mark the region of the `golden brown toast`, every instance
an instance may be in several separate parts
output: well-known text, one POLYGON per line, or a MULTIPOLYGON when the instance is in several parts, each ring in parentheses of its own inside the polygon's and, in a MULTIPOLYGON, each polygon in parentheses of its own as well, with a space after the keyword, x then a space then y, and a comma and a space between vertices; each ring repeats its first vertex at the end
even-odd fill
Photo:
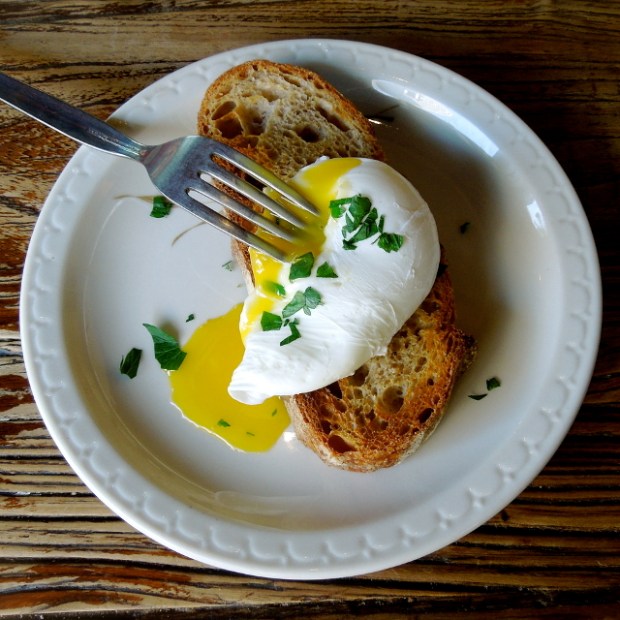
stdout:
POLYGON ((198 132, 227 144, 249 156, 284 180, 291 178, 300 168, 315 162, 320 156, 337 157, 363 157, 384 160, 383 151, 375 136, 371 123, 344 97, 332 86, 315 73, 303 68, 261 60, 255 60, 235 67, 221 75, 207 90, 198 115, 198 132))
MULTIPOLYGON (((386 355, 372 358, 352 375, 322 389, 284 398, 298 437, 328 464, 353 471, 371 471, 396 464, 409 455, 430 435, 443 415, 457 378, 470 364, 475 354, 475 341, 456 327, 453 289, 443 260, 433 288, 421 306, 392 339, 386 355)), ((352 103, 316 74, 302 68, 259 59, 233 68, 222 75, 207 90, 199 113, 198 126, 199 133, 226 143, 251 157, 285 180, 320 157, 364 157, 384 160, 384 154, 369 122, 352 103)), ((233 241, 233 252, 244 273, 248 288, 254 286, 247 247, 233 241)))

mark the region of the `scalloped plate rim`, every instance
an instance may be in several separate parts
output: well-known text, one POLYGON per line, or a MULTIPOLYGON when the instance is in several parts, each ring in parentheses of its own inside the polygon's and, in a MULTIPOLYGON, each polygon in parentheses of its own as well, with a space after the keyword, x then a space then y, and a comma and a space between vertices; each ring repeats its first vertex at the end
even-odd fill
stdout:
MULTIPOLYGON (((136 512, 128 507, 118 491, 81 464, 81 454, 68 443, 66 426, 58 414, 58 397, 63 396, 66 385, 55 385, 45 376, 50 370, 45 361, 39 335, 33 335, 33 292, 43 268, 41 258, 45 254, 47 236, 53 226, 54 204, 71 173, 92 151, 81 147, 64 170, 48 198, 31 240, 24 271, 20 317, 26 367, 36 401, 51 435, 71 465, 93 492, 126 521, 158 542, 197 560, 225 569, 264 577, 294 579, 321 579, 351 576, 392 567, 425 555, 455 541, 485 522, 521 492, 544 466, 565 436, 584 396, 593 367, 600 335, 601 311, 600 275, 591 233, 575 192, 556 161, 540 141, 519 118, 485 91, 452 71, 413 55, 371 44, 325 39, 297 39, 258 44, 217 54, 187 66, 155 82, 133 97, 113 116, 162 87, 174 76, 183 77, 210 65, 235 63, 261 55, 282 57, 296 54, 301 57, 314 50, 329 54, 339 50, 355 54, 377 54, 388 62, 410 63, 464 89, 489 104, 496 113, 513 123, 546 160, 571 208, 578 210, 576 216, 590 273, 586 284, 590 293, 589 312, 593 322, 588 328, 586 345, 579 358, 578 377, 569 393, 563 417, 541 452, 532 458, 493 495, 493 502, 483 501, 462 519, 447 514, 443 521, 439 509, 433 535, 417 537, 408 533, 405 515, 395 515, 381 523, 393 527, 402 545, 396 550, 394 544, 386 551, 361 533, 331 528, 318 533, 327 539, 319 542, 315 532, 295 532, 291 541, 289 532, 282 533, 259 527, 248 535, 245 526, 235 523, 218 523, 191 507, 177 506, 173 500, 169 508, 181 522, 205 521, 209 528, 223 528, 232 540, 245 536, 246 549, 226 551, 210 548, 210 541, 202 541, 202 548, 197 550, 191 536, 184 537, 178 532, 170 532, 149 514, 136 512), (338 551, 337 537, 344 535, 360 536, 359 547, 338 551), (302 552, 308 544, 314 551, 305 558, 294 549, 296 544, 302 552), (267 543, 275 545, 276 552, 266 553, 260 545, 267 543)), ((166 493, 156 488, 138 472, 131 472, 135 483, 145 485, 145 506, 167 500, 166 493)), ((103 442, 104 450, 114 459, 122 459, 101 435, 85 437, 86 443, 103 442)), ((472 480, 481 475, 479 471, 470 472, 472 480)))

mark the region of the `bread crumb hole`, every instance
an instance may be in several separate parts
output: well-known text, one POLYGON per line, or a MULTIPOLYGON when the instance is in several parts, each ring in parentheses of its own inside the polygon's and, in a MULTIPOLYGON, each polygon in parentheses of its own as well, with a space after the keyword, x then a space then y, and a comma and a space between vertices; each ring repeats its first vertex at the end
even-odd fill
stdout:
POLYGON ((414 370, 415 373, 418 373, 423 369, 427 362, 427 358, 423 356, 422 356, 418 358, 416 366, 414 370))
POLYGON ((419 419, 420 424, 423 424, 428 421, 428 420, 434 412, 434 408, 426 408, 420 415, 418 419, 419 419))
POLYGON ((272 148, 268 146, 264 146, 262 150, 265 156, 273 161, 277 160, 278 156, 278 153, 272 148))
POLYGON ((294 86, 298 87, 302 86, 303 81, 295 76, 285 71, 282 71, 282 76, 284 80, 285 81, 294 86))
POLYGON ((342 399, 342 391, 338 382, 334 382, 326 387, 327 391, 332 394, 335 398, 340 399, 338 400, 342 399))
POLYGON ((272 91, 273 90, 264 89, 261 91, 261 95, 269 102, 273 102, 279 98, 278 94, 272 91))
POLYGON ((314 128, 309 126, 303 126, 305 127, 296 130, 297 135, 303 140, 307 143, 315 143, 319 141, 322 137, 318 131, 314 128))
POLYGON ((330 436, 327 442, 329 446, 334 452, 342 454, 343 453, 354 450, 354 448, 347 443, 341 436, 335 434, 330 436))
POLYGON ((215 124, 222 137, 228 139, 232 139, 243 134, 243 129, 239 119, 235 116, 226 116, 226 117, 219 119, 215 124))
POLYGON ((374 421, 374 426, 379 428, 379 430, 383 431, 387 428, 388 424, 388 423, 385 419, 381 418, 376 418, 374 421))
POLYGON ((343 132, 348 132, 349 128, 344 121, 337 116, 338 115, 333 114, 323 106, 318 106, 318 111, 324 119, 338 129, 343 132))
POLYGON ((225 116, 234 110, 237 104, 233 101, 228 100, 221 104, 215 111, 212 116, 212 120, 216 121, 221 118, 225 116))
POLYGON ((265 132, 265 119, 259 111, 249 108, 245 109, 241 108, 238 112, 245 126, 247 133, 253 136, 258 136, 265 132))
POLYGON ((381 400, 388 414, 395 414, 402 408, 404 401, 401 388, 398 386, 390 386, 383 392, 381 400))
POLYGON ((359 386, 363 385, 368 375, 368 366, 362 366, 352 375, 347 379, 348 383, 353 386, 359 386))
POLYGON ((428 298, 421 304, 420 308, 427 314, 432 314, 437 311, 440 307, 438 303, 428 298))

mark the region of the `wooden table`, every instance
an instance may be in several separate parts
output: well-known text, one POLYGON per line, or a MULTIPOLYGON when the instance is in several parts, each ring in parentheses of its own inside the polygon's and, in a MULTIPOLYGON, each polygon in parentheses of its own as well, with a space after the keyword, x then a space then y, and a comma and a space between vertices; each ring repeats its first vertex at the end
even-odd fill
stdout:
POLYGON ((416 54, 456 71, 490 91, 523 118, 551 149, 577 189, 596 237, 605 292, 602 342, 590 388, 572 429, 550 463, 518 498, 483 526, 452 545, 412 563, 375 574, 337 581, 293 582, 245 577, 201 565, 155 544, 111 513, 75 476, 51 440, 31 396, 21 354, 18 320, 20 279, 29 238, 45 197, 77 146, 0 104, 0 389, 0 614, 30 615, 50 611, 62 616, 167 617, 296 617, 340 618, 347 615, 494 618, 620 618, 620 262, 618 258, 620 150, 620 4, 610 1, 567 0, 563 2, 513 1, 377 0, 161 1, 130 0, 123 2, 51 0, 28 2, 0 0, 0 68, 103 118, 155 79, 213 53, 262 41, 300 37, 342 38, 377 43, 416 54))

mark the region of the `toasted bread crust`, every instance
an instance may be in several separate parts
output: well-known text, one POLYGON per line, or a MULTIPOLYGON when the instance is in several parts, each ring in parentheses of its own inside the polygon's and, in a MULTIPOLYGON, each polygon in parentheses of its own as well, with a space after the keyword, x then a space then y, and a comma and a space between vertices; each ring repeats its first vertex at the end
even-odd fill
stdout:
MULTIPOLYGON (((456 327, 452 284, 442 258, 442 265, 432 290, 422 305, 392 339, 386 355, 372 358, 353 375, 322 389, 284 398, 298 437, 330 465, 349 470, 364 472, 394 465, 415 451, 432 432, 443 415, 456 380, 472 361, 476 349, 474 340, 456 327)), ((199 114, 198 128, 200 133, 226 143, 251 157, 285 180, 323 155, 333 157, 346 156, 384 159, 383 151, 375 136, 371 125, 355 106, 315 73, 302 68, 257 59, 231 69, 216 80, 206 92, 199 114)), ((253 279, 247 247, 233 241, 233 255, 242 269, 249 290, 253 287, 253 279)))

